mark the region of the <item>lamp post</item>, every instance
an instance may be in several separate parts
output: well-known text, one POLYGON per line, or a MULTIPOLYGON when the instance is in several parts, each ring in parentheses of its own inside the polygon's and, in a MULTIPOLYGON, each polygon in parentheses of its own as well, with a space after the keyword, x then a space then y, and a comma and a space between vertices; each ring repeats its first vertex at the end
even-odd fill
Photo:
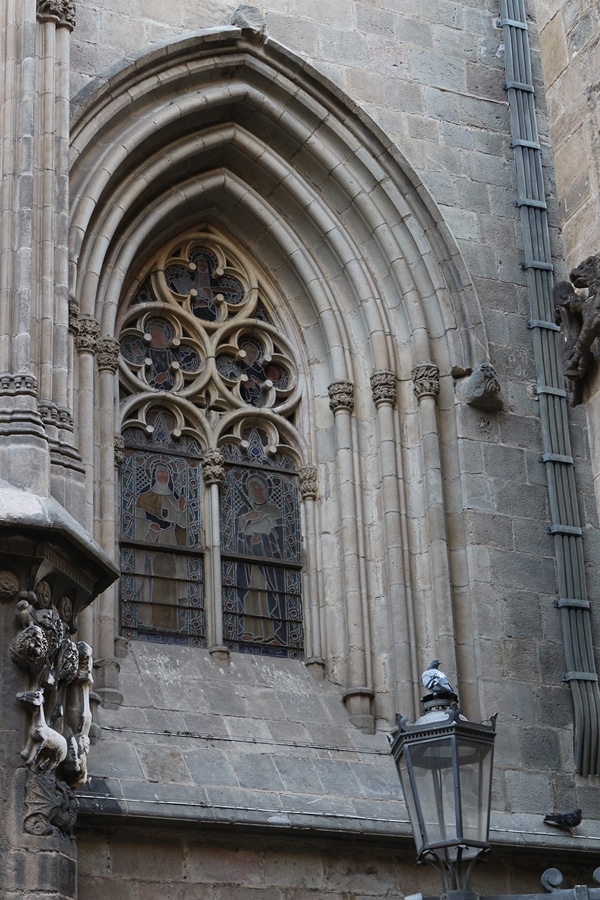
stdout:
POLYGON ((446 692, 442 694, 431 694, 423 698, 424 714, 414 725, 402 716, 397 716, 397 728, 391 737, 391 750, 395 760, 409 815, 417 852, 417 863, 430 862, 441 874, 445 896, 452 900, 469 900, 476 896, 470 889, 471 866, 489 849, 489 825, 495 725, 495 715, 488 724, 472 724, 460 711, 456 694, 446 692))
MULTIPOLYGON (((493 758, 496 716, 491 717, 488 724, 471 723, 460 711, 457 695, 448 691, 422 697, 424 713, 416 723, 409 723, 406 717, 396 716, 397 726, 390 735, 391 750, 397 767, 417 850, 417 863, 431 863, 441 875, 443 892, 439 898, 417 894, 411 895, 404 900, 548 900, 550 892, 559 900, 600 900, 600 889, 579 885, 570 889, 561 889, 562 875, 558 869, 548 868, 540 879, 547 894, 521 894, 480 896, 471 889, 471 871, 476 861, 489 851, 489 831, 493 758)), ((600 885, 600 866, 592 873, 595 883, 600 885)))

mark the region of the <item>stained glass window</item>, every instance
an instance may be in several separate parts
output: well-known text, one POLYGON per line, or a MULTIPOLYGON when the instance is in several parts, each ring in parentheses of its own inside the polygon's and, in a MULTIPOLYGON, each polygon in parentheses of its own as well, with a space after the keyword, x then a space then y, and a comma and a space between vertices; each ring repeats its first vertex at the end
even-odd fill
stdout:
POLYGON ((238 448, 226 448, 227 463, 221 499, 222 569, 225 643, 232 650, 263 655, 301 657, 303 641, 301 594, 301 539, 299 527, 299 506, 298 479, 289 463, 283 456, 271 461, 266 458, 258 430, 254 429, 245 453, 240 453, 238 448))
POLYGON ((303 657, 300 512, 297 468, 288 447, 301 397, 301 384, 294 352, 252 264, 243 261, 234 247, 211 231, 196 230, 172 241, 145 266, 119 309, 120 379, 124 444, 120 499, 121 591, 120 613, 122 634, 130 639, 201 646, 224 642, 232 651, 274 656, 303 657), (218 448, 225 461, 223 480, 213 474, 206 456, 206 481, 218 485, 219 523, 210 520, 218 506, 208 500, 202 472, 203 455, 218 448), (205 568, 221 575, 222 610, 218 596, 205 595, 205 568), (205 536, 215 534, 220 526, 221 547, 205 536), (217 621, 217 636, 207 632, 207 622, 217 621), (286 447, 281 448, 280 427, 285 423, 286 447))
POLYGON ((200 451, 196 442, 187 438, 177 443, 171 437, 173 422, 169 413, 158 409, 151 418, 153 431, 149 434, 136 427, 126 431, 121 481, 121 626, 126 637, 158 642, 204 645, 206 640, 204 598, 202 519, 202 484, 200 451))

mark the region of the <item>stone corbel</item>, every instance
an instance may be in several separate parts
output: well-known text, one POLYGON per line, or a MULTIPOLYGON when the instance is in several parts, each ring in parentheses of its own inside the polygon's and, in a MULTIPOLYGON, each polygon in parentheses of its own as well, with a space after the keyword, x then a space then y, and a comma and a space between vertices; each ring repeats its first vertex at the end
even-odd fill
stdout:
POLYGON ((494 367, 489 363, 484 362, 479 364, 473 369, 462 369, 458 367, 453 368, 452 374, 455 379, 459 379, 457 391, 459 399, 464 403, 484 412, 499 412, 503 407, 503 402, 500 395, 501 387, 494 367))
POLYGON ((0 519, 3 524, 0 534, 0 624, 6 635, 14 634, 8 650, 15 669, 15 712, 20 706, 28 716, 27 739, 21 751, 22 764, 28 771, 24 828, 31 834, 71 834, 76 810, 71 791, 87 781, 87 760, 92 722, 90 696, 92 684, 92 647, 75 638, 78 614, 116 579, 118 569, 85 531, 55 500, 20 490, 0 481, 0 519))

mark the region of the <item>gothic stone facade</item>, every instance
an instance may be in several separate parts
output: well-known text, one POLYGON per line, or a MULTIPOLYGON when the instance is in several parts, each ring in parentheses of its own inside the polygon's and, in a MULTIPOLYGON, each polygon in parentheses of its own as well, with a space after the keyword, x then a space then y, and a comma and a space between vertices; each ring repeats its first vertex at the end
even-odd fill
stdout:
POLYGON ((561 370, 561 338, 553 320, 552 271, 565 278, 534 8, 521 1, 277 0, 255 7, 190 0, 7 0, 0 11, 4 53, 0 265, 1 665, 2 881, 5 897, 236 900, 348 900, 438 892, 437 876, 416 868, 409 826, 386 736, 398 712, 419 716, 420 672, 437 656, 473 721, 499 713, 489 865, 475 876, 480 893, 536 892, 543 869, 558 864, 570 884, 589 881, 600 836, 600 695, 596 676, 598 523, 584 405, 571 409, 561 370), (585 812, 576 838, 543 824, 544 814, 579 807, 585 812))

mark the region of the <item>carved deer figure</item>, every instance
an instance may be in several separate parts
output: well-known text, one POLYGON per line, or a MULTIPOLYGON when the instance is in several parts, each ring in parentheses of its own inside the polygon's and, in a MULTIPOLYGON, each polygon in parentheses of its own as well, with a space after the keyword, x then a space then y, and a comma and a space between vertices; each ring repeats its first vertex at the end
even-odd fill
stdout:
POLYGON ((41 774, 46 774, 54 771, 67 756, 67 742, 63 735, 50 727, 46 723, 44 707, 44 689, 17 692, 16 699, 32 711, 32 721, 29 731, 27 744, 20 754, 25 763, 35 772, 41 774))

